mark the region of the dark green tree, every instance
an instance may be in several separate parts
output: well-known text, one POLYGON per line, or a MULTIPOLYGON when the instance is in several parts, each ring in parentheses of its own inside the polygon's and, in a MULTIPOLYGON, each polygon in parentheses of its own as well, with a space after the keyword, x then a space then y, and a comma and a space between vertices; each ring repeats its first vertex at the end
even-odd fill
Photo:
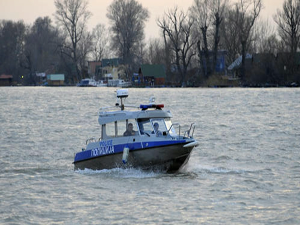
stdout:
MULTIPOLYGON (((52 25, 52 20, 48 17, 43 18, 39 17, 35 21, 32 27, 28 31, 25 38, 25 43, 22 60, 20 65, 27 70, 26 76, 28 84, 36 85, 36 79, 37 81, 36 73, 43 73, 48 71, 56 67, 60 62, 59 50, 58 46, 62 45, 62 39, 59 34, 58 30, 52 25)), ((50 72, 55 72, 54 70, 50 72)))
POLYGON ((25 24, 21 21, 15 22, 2 20, 0 23, 0 74, 7 74, 12 75, 15 82, 20 82, 24 71, 20 68, 20 64, 22 56, 24 49, 24 42, 26 29, 25 24))
POLYGON ((107 14, 110 24, 112 35, 112 46, 116 51, 120 58, 122 58, 124 64, 129 65, 129 71, 127 72, 132 72, 135 60, 136 62, 139 51, 140 43, 145 39, 144 33, 145 23, 149 17, 149 13, 147 9, 143 8, 142 4, 139 3, 135 0, 114 0, 108 8, 107 14))

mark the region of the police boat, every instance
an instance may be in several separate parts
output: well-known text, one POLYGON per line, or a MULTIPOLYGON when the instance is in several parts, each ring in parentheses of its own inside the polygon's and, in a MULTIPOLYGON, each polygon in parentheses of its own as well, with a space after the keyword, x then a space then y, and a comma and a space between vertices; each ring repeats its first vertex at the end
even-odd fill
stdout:
POLYGON ((185 165, 188 161, 192 151, 199 144, 193 137, 195 128, 195 124, 192 123, 186 131, 182 133, 182 126, 171 122, 172 115, 170 111, 163 110, 164 104, 155 104, 153 96, 150 100, 150 104, 143 104, 138 107, 128 106, 124 105, 125 100, 128 96, 128 89, 120 89, 116 91, 119 102, 114 107, 100 108, 98 121, 101 126, 101 136, 98 140, 94 138, 86 140, 86 148, 76 154, 74 161, 74 169, 88 169, 97 170, 117 168, 138 168, 148 170, 158 170, 168 172, 176 172, 185 165))

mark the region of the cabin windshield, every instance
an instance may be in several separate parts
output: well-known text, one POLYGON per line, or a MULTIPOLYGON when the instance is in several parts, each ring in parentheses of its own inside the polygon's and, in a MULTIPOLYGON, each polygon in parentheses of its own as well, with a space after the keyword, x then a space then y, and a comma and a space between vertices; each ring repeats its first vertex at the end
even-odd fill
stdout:
POLYGON ((154 118, 150 119, 148 118, 146 119, 138 119, 137 121, 134 119, 130 119, 112 122, 106 124, 102 126, 102 138, 109 138, 129 136, 136 136, 140 134, 143 135, 147 134, 150 135, 162 136, 169 135, 174 137, 177 136, 176 132, 173 126, 170 118, 154 118))
POLYGON ((153 129, 149 119, 139 119, 138 122, 138 124, 141 136, 142 135, 146 134, 144 133, 150 134, 153 129))
POLYGON ((104 130, 104 137, 115 137, 116 135, 115 128, 115 124, 113 121, 112 123, 108 123, 103 126, 106 127, 102 130, 104 130))
POLYGON ((169 119, 168 125, 166 125, 165 120, 166 119, 160 118, 156 118, 154 119, 139 119, 138 122, 140 132, 142 135, 145 134, 155 134, 158 136, 162 136, 162 135, 167 133, 168 130, 167 127, 172 125, 169 124, 171 123, 169 119))

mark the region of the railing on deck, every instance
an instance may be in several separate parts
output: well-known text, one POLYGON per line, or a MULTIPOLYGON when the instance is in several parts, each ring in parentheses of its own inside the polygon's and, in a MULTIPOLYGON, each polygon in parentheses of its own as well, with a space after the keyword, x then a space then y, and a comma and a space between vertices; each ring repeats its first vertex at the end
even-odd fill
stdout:
POLYGON ((189 130, 188 130, 184 132, 184 136, 185 138, 187 134, 187 137, 189 137, 193 138, 193 136, 195 128, 196 125, 193 123, 191 123, 189 130))
POLYGON ((96 142, 96 140, 93 136, 93 138, 90 138, 86 140, 86 146, 88 143, 95 142, 96 142))
MULTIPOLYGON (((189 129, 184 132, 183 138, 193 138, 193 136, 195 128, 196 125, 193 123, 192 123, 189 128, 189 129)), ((167 132, 167 134, 169 134, 171 129, 175 126, 178 126, 178 136, 180 140, 181 134, 181 125, 178 123, 173 123, 167 132)))

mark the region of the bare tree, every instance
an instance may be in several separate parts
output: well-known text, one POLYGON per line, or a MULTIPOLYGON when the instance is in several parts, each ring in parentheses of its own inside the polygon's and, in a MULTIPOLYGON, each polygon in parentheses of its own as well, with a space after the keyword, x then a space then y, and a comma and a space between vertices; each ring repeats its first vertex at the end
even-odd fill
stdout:
POLYGON ((228 1, 229 0, 194 0, 194 4, 190 8, 191 17, 195 20, 195 26, 199 33, 201 31, 202 41, 200 38, 198 41, 198 53, 200 60, 202 63, 202 69, 206 77, 213 73, 215 68, 220 40, 220 27, 223 20, 224 14, 228 1), (204 65, 203 61, 201 52, 204 52, 205 61, 208 62, 204 65), (213 57, 212 62, 210 62, 210 49, 213 53, 213 57))
POLYGON ((173 55, 172 54, 172 44, 167 38, 167 34, 166 30, 162 29, 162 33, 164 42, 164 63, 166 67, 166 77, 167 81, 171 82, 171 69, 172 61, 175 61, 173 60, 172 59, 173 55))
POLYGON ((157 24, 162 29, 165 39, 171 43, 171 48, 175 56, 175 64, 180 75, 181 83, 182 87, 186 85, 186 78, 187 70, 192 58, 196 54, 193 48, 196 44, 197 40, 192 39, 192 26, 194 22, 193 18, 188 18, 186 14, 182 11, 178 11, 177 7, 175 7, 174 10, 170 10, 167 14, 166 12, 162 19, 158 19, 157 24))
POLYGON ((190 9, 191 17, 194 19, 196 27, 197 32, 199 27, 202 35, 202 39, 199 38, 197 42, 198 50, 198 55, 200 59, 200 63, 201 63, 204 75, 207 77, 211 74, 211 68, 206 62, 206 66, 204 65, 201 52, 204 51, 205 61, 209 63, 209 56, 208 35, 208 29, 210 28, 212 21, 211 22, 212 17, 211 17, 208 5, 209 4, 209 0, 194 0, 194 4, 193 4, 190 9), (201 45, 202 42, 202 47, 201 45))
POLYGON ((237 58, 241 51, 241 47, 240 42, 238 30, 239 30, 239 26, 238 28, 235 23, 231 22, 236 20, 236 11, 228 8, 228 9, 225 13, 224 20, 220 27, 221 35, 222 33, 221 45, 228 51, 227 56, 229 63, 230 63, 234 62, 236 58, 237 58))
POLYGON ((97 24, 92 33, 93 41, 93 53, 92 51, 93 60, 98 61, 99 61, 105 57, 107 57, 109 53, 108 54, 109 38, 109 34, 107 29, 106 29, 104 24, 97 24))
POLYGON ((146 46, 145 42, 141 41, 138 44, 138 50, 136 54, 137 58, 137 63, 140 65, 145 63, 146 55, 146 46))
POLYGON ((112 45, 114 49, 116 49, 119 55, 122 59, 124 63, 128 65, 132 70, 131 66, 133 65, 135 56, 138 55, 139 48, 139 44, 144 38, 144 31, 145 23, 149 16, 148 10, 144 8, 135 0, 114 0, 108 8, 107 15, 111 25, 112 37, 112 45))
POLYGON ((163 47, 161 41, 160 43, 160 39, 156 38, 157 39, 150 39, 149 43, 147 46, 146 62, 150 64, 160 64, 162 63, 162 59, 165 59, 165 51, 163 47))
POLYGON ((274 21, 277 23, 278 27, 278 31, 280 36, 282 40, 285 44, 290 50, 290 53, 296 53, 297 50, 300 46, 299 47, 300 35, 300 1, 298 0, 285 0, 283 4, 283 8, 282 11, 278 10, 276 15, 274 17, 274 21))
POLYGON ((282 42, 285 49, 287 49, 288 54, 285 54, 285 56, 280 63, 282 63, 285 69, 283 70, 284 76, 284 82, 287 83, 293 82, 295 81, 300 82, 300 75, 298 67, 298 61, 297 50, 299 49, 300 35, 300 0, 285 0, 283 4, 283 9, 277 11, 277 14, 273 17, 278 26, 278 32, 282 42))
POLYGON ((217 57, 218 53, 218 49, 220 41, 220 37, 219 32, 220 34, 220 28, 221 24, 223 21, 223 19, 228 2, 228 0, 211 0, 210 4, 212 4, 210 6, 213 18, 213 23, 215 27, 214 32, 214 36, 213 55, 213 69, 217 68, 216 67, 217 57))
POLYGON ((77 80, 81 80, 81 75, 79 62, 78 49, 78 44, 82 39, 86 30, 87 22, 91 15, 87 8, 88 4, 87 0, 55 0, 56 13, 55 16, 59 27, 60 27, 66 32, 67 36, 67 41, 64 46, 62 46, 65 50, 62 49, 62 52, 71 59, 76 69, 76 76, 77 80))
POLYGON ((278 38, 276 37, 276 33, 275 28, 268 20, 264 20, 260 19, 255 25, 253 29, 254 33, 254 37, 255 41, 253 43, 253 47, 255 52, 262 53, 270 53, 275 55, 278 51, 280 46, 278 38))
POLYGON ((88 59, 88 56, 92 51, 93 46, 92 35, 90 32, 84 32, 84 36, 83 34, 81 41, 78 44, 78 54, 79 64, 81 69, 82 77, 84 78, 88 76, 88 73, 86 63, 88 59))
POLYGON ((245 62, 247 47, 249 40, 251 36, 252 27, 253 27, 255 22, 261 11, 262 7, 262 0, 240 0, 239 2, 235 4, 235 19, 232 21, 238 29, 238 33, 241 45, 242 64, 241 67, 241 74, 240 74, 242 82, 244 81, 245 71, 245 62))

